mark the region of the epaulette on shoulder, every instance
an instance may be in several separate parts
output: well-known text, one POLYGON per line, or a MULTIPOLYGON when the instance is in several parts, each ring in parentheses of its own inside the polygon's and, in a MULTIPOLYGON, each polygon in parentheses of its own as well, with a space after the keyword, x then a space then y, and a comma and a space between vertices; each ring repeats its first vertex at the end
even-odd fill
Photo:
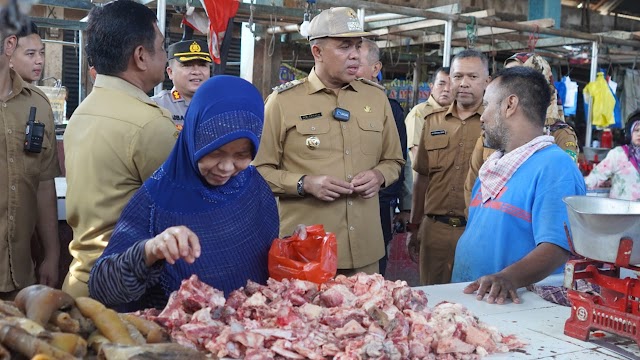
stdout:
POLYGON ((364 83, 375 87, 379 89, 384 91, 385 89, 386 88, 382 85, 376 82, 363 78, 356 79, 364 83))
POLYGON ((304 83, 306 81, 303 79, 296 79, 280 85, 273 88, 273 91, 276 91, 277 93, 281 93, 285 91, 289 90, 299 85, 304 83))
POLYGON ((24 84, 26 88, 28 88, 31 92, 36 94, 43 98, 47 103, 48 104, 50 105, 50 101, 48 97, 41 89, 36 86, 32 84, 29 84, 25 82, 24 84))

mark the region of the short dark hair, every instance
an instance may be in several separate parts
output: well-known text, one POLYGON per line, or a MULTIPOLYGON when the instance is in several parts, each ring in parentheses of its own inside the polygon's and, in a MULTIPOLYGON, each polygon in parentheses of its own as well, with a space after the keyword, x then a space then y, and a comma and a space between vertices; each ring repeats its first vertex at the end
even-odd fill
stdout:
POLYGON ((493 82, 498 81, 504 98, 514 93, 519 99, 519 105, 529 120, 537 125, 544 126, 546 117, 547 109, 550 103, 551 94, 548 82, 542 74, 533 68, 519 66, 519 67, 506 68, 501 70, 494 75, 493 82))
POLYGON ((435 84, 437 76, 440 72, 443 72, 448 75, 450 74, 450 67, 440 67, 433 73, 431 81, 432 84, 435 84))
POLYGON ((479 58, 482 62, 482 63, 488 74, 489 62, 488 57, 483 53, 473 49, 465 49, 459 53, 454 56, 451 62, 452 65, 456 60, 468 58, 479 58))
POLYGON ((20 30, 16 35, 18 39, 24 37, 28 36, 32 34, 39 34, 37 25, 32 21, 28 21, 20 30))
POLYGON ((91 10, 86 31, 87 37, 86 53, 98 73, 106 75, 117 75, 126 71, 131 57, 136 47, 141 45, 154 55, 155 49, 154 43, 156 36, 154 25, 157 21, 155 13, 147 7, 131 0, 117 0, 100 7, 95 7, 91 10))

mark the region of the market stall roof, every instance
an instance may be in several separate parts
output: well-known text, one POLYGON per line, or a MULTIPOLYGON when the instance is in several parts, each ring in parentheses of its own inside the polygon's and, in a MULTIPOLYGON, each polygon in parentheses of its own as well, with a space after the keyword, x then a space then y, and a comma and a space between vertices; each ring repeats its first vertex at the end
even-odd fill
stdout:
POLYGON ((589 10, 596 11, 603 15, 616 14, 627 16, 640 17, 640 9, 637 0, 566 0, 562 0, 562 5, 578 7, 583 8, 588 2, 589 10))
MULTIPOLYGON (((409 53, 427 52, 443 48, 450 43, 453 55, 469 45, 479 50, 486 52, 511 54, 518 51, 526 51, 535 47, 536 51, 544 51, 547 57, 565 62, 570 58, 578 64, 588 62, 591 47, 594 42, 607 49, 599 55, 602 60, 611 63, 635 63, 638 56, 636 50, 640 49, 640 33, 618 31, 593 34, 571 30, 554 28, 555 24, 552 19, 539 19, 521 22, 503 21, 496 16, 495 10, 491 9, 462 13, 457 2, 437 8, 425 9, 384 4, 380 2, 352 0, 318 0, 315 11, 332 6, 348 6, 366 11, 365 28, 377 35, 378 44, 383 48, 403 48, 409 53), (453 22, 453 27, 450 42, 446 44, 444 24, 449 21, 453 22)), ((291 40, 305 40, 298 33, 298 27, 304 17, 305 9, 279 6, 241 3, 235 20, 239 22, 253 22, 271 26, 269 33, 292 33, 291 40)), ((601 13, 640 17, 640 9, 637 5, 637 0, 561 0, 564 6, 589 6, 590 10, 601 13)), ((57 6, 87 10, 107 0, 40 0, 40 5, 57 6)), ((69 29, 84 29, 87 23, 60 19, 35 18, 37 25, 69 29)), ((185 7, 185 0, 164 0, 171 12, 185 7)), ((137 0, 152 7, 158 3, 154 0, 137 0)), ((192 1, 193 6, 199 7, 199 1, 192 1)))

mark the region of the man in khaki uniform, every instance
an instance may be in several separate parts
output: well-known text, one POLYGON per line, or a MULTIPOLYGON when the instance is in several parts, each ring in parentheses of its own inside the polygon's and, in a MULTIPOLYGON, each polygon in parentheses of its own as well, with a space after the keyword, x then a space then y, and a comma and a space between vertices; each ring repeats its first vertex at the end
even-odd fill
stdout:
POLYGON ((449 67, 440 67, 435 72, 432 82, 430 83, 431 93, 428 100, 413 107, 405 119, 405 123, 407 131, 408 146, 411 152, 411 161, 415 163, 415 157, 420 140, 425 119, 425 117, 437 109, 450 106, 453 101, 453 96, 450 85, 449 67))
MULTIPOLYGON (((530 53, 517 53, 505 60, 505 68, 517 66, 522 66, 532 68, 542 73, 547 81, 551 91, 551 96, 550 103, 547 109, 545 124, 545 129, 546 133, 554 137, 556 144, 561 148, 577 163, 579 151, 577 136, 573 128, 564 121, 564 115, 562 110, 562 106, 558 104, 557 97, 557 92, 553 83, 552 73, 549 64, 544 58, 539 55, 530 53)), ((495 150, 484 146, 484 140, 482 136, 477 141, 472 154, 470 162, 470 167, 464 187, 465 201, 468 210, 471 199, 471 192, 478 175, 479 170, 482 165, 495 150)))
POLYGON ((184 123, 184 116, 191 100, 196 91, 204 81, 210 78, 211 68, 211 59, 206 42, 199 40, 185 40, 170 45, 168 49, 168 57, 169 65, 166 69, 168 76, 173 82, 174 87, 170 90, 164 90, 157 95, 150 98, 162 107, 170 111, 174 122, 178 130, 182 130, 184 123))
POLYGON ((469 159, 481 131, 480 118, 482 111, 482 96, 489 81, 488 61, 485 55, 474 50, 464 50, 453 58, 450 75, 452 90, 456 95, 455 100, 449 108, 441 108, 426 117, 414 166, 417 176, 414 182, 411 221, 408 225, 410 234, 409 252, 415 257, 419 248, 419 262, 421 283, 426 285, 446 283, 450 282, 454 256, 457 241, 465 229, 466 221, 464 216, 465 204, 463 193, 464 182, 469 168, 469 159))
POLYGON ((10 35, 0 39, 0 126, 2 130, 0 134, 0 222, 0 299, 12 299, 19 290, 38 281, 49 286, 56 286, 58 281, 59 244, 57 226, 57 202, 54 178, 60 175, 57 152, 53 115, 48 99, 39 89, 24 82, 17 73, 9 68, 9 61, 18 41, 16 35, 10 35), (40 148, 34 147, 25 148, 26 126, 32 106, 36 109, 35 119, 40 125, 44 125, 44 133, 40 148), (44 259, 39 268, 39 274, 35 273, 31 253, 31 238, 36 230, 45 253, 44 259))
POLYGON ((145 94, 163 80, 166 55, 164 48, 164 37, 157 28, 155 14, 149 8, 135 2, 118 0, 91 10, 87 32, 87 54, 98 72, 93 91, 78 107, 71 118, 64 137, 66 175, 68 188, 66 201, 67 221, 73 229, 74 236, 69 248, 73 259, 62 289, 75 297, 88 295, 87 284, 91 268, 105 248, 123 208, 142 184, 164 161, 173 147, 177 134, 168 111, 159 107, 145 94), (121 38, 118 49, 109 49, 102 39, 121 38))
POLYGON ((30 20, 21 30, 18 34, 18 44, 15 51, 11 57, 10 67, 18 73, 25 82, 32 83, 37 82, 42 76, 42 72, 44 68, 45 56, 45 47, 39 34, 37 26, 30 20))
POLYGON ((260 145, 254 164, 278 197, 282 237, 292 233, 297 224, 323 224, 326 230, 336 234, 338 242, 338 267, 341 273, 349 274, 359 271, 374 273, 379 271, 378 260, 385 254, 379 214, 378 191, 398 179, 403 161, 400 143, 391 108, 384 92, 366 80, 356 80, 356 74, 360 65, 359 52, 362 37, 370 34, 363 31, 354 11, 350 8, 338 7, 323 11, 311 21, 309 32, 315 66, 307 78, 289 83, 276 89, 268 98, 265 105, 265 122, 260 145))
MULTIPOLYGON (((405 175, 404 180, 404 186, 409 190, 407 195, 410 200, 413 196, 412 192, 413 184, 416 174, 412 169, 412 164, 414 163, 423 128, 425 117, 430 114, 435 110, 444 107, 449 107, 453 101, 453 97, 450 86, 449 67, 441 67, 436 70, 430 86, 432 90, 428 100, 413 107, 405 119, 407 138, 407 144, 409 149, 407 161, 404 167, 403 171, 405 175), (411 176, 407 175, 411 172, 411 176)), ((403 223, 408 222, 410 217, 410 213, 402 210, 396 219, 403 223)))

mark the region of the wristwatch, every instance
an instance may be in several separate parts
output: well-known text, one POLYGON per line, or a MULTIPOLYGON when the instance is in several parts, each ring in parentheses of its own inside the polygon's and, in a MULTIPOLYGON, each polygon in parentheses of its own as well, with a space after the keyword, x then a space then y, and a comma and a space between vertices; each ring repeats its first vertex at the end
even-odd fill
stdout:
POLYGON ((304 177, 305 179, 306 175, 304 175, 298 180, 297 185, 297 192, 299 196, 305 196, 304 186, 304 177))

